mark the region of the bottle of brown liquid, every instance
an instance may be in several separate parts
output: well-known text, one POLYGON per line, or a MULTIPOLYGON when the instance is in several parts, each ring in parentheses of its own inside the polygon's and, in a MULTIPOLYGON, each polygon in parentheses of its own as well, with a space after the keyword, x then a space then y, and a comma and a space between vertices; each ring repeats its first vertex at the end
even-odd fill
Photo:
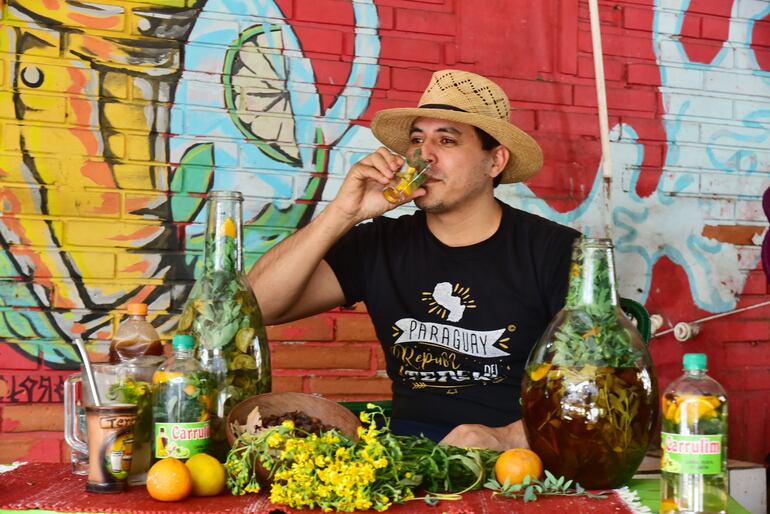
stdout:
POLYGON ((147 305, 142 303, 132 303, 127 306, 129 318, 120 325, 110 345, 109 358, 110 363, 117 363, 137 357, 148 355, 162 355, 164 350, 156 329, 146 320, 147 310, 147 305))

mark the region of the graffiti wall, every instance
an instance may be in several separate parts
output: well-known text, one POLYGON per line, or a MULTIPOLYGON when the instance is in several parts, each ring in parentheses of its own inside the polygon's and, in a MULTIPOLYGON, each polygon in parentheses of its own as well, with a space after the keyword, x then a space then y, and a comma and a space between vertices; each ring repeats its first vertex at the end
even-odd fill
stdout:
MULTIPOLYGON (((69 0, 11 0, 1 4, 0 49, 0 397, 7 420, 36 410, 10 411, 16 405, 60 403, 62 379, 80 364, 70 342, 74 336, 85 338, 94 357, 100 359, 129 302, 149 303, 152 321, 167 338, 200 267, 206 192, 221 189, 243 191, 247 266, 323 209, 352 163, 378 146, 367 124, 377 109, 414 105, 433 70, 455 66, 491 76, 503 86, 514 104, 513 122, 536 137, 546 155, 546 167, 530 183, 498 187, 498 196, 508 203, 596 235, 608 229, 615 242, 621 292, 662 316, 664 327, 768 300, 767 282, 760 267, 760 245, 767 226, 760 195, 770 186, 770 8, 768 0, 620 0, 601 9, 610 120, 613 175, 606 204, 602 188, 590 31, 586 3, 563 1, 490 0, 483 2, 440 0, 253 0, 166 0, 77 2, 69 0)), ((383 361, 361 306, 270 329, 278 387, 344 397, 389 395, 383 361), (339 347, 341 360, 327 363, 318 354, 339 347)), ((737 412, 763 412, 755 428, 738 427, 734 456, 759 460, 770 450, 770 359, 770 308, 715 320, 690 342, 678 343, 670 335, 653 339, 651 346, 663 384, 675 376, 685 351, 706 351, 734 397, 737 412)), ((5 421, 0 439, 29 437, 5 421)))

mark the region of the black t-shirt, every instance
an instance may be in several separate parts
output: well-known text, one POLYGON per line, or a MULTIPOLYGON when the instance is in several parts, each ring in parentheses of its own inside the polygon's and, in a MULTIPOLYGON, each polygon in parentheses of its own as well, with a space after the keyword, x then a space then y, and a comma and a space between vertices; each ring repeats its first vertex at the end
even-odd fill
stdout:
POLYGON ((381 217, 355 227, 334 245, 325 258, 335 273, 348 303, 365 302, 386 356, 387 372, 393 382, 393 418, 451 427, 465 423, 478 423, 490 426, 504 426, 520 418, 519 400, 522 375, 530 350, 564 302, 573 240, 580 234, 575 230, 501 203, 503 211, 500 227, 489 239, 470 246, 450 247, 443 244, 429 231, 423 211, 393 219, 381 217))

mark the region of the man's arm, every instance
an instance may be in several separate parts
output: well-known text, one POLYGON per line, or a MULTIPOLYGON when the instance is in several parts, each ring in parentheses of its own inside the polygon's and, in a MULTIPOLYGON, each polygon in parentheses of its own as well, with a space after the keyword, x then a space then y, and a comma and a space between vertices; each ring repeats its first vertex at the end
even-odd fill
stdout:
POLYGON ((503 427, 490 427, 482 425, 472 424, 457 425, 440 443, 463 448, 484 448, 502 451, 513 448, 529 448, 528 442, 525 435, 522 421, 519 420, 503 427))
MULTIPOLYGON (((403 164, 403 158, 393 154, 384 148, 380 148, 357 163, 351 168, 334 200, 310 223, 285 240, 271 248, 254 266, 248 274, 249 281, 259 302, 265 324, 283 323, 322 312, 345 302, 344 293, 333 271, 323 258, 335 242, 359 222, 379 215, 397 206, 387 202, 382 195, 382 188, 389 183, 395 173, 403 164)), ((423 189, 419 189, 404 202, 409 201, 425 193, 423 189)))
POLYGON ((332 270, 323 258, 331 246, 353 226, 331 211, 329 206, 307 225, 271 249, 257 261, 248 274, 249 281, 259 302, 264 322, 269 325, 285 322, 315 314, 343 304, 345 300, 343 292, 332 270))

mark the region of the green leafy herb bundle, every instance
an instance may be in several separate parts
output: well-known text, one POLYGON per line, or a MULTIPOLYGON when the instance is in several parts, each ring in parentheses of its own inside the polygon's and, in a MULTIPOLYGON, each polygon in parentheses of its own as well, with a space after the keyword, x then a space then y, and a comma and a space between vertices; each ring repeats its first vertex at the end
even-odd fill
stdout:
POLYGON ((614 269, 609 251, 601 248, 591 248, 584 239, 576 242, 570 272, 569 285, 563 321, 553 335, 554 355, 552 365, 568 367, 576 367, 588 364, 613 368, 634 367, 641 356, 641 351, 633 347, 629 331, 620 321, 623 315, 618 306, 615 285, 614 269))
POLYGON ((503 496, 508 498, 521 499, 525 502, 535 501, 538 497, 547 496, 582 496, 595 499, 607 499, 606 493, 592 493, 585 490, 579 483, 575 483, 573 488, 573 480, 566 480, 563 476, 557 479, 553 474, 546 470, 544 480, 532 480, 528 474, 522 483, 518 484, 510 484, 507 480, 501 485, 493 478, 486 483, 485 487, 494 491, 494 496, 503 496))
POLYGON ((137 413, 136 422, 134 426, 134 438, 137 445, 151 441, 152 420, 152 403, 151 386, 147 382, 126 378, 111 385, 107 393, 107 398, 117 403, 133 404, 137 405, 137 413))
POLYGON ((464 449, 438 444, 424 437, 393 435, 389 429, 389 421, 379 428, 374 418, 382 415, 382 409, 370 404, 372 411, 361 413, 361 419, 369 426, 359 428, 358 440, 334 430, 313 434, 301 433, 289 419, 278 426, 239 435, 226 460, 227 484, 233 495, 260 491, 260 479, 271 480, 270 497, 272 502, 296 508, 319 508, 346 511, 373 509, 383 511, 393 504, 419 499, 432 503, 442 499, 456 499, 457 494, 481 488, 489 475, 500 452, 480 449, 464 449), (427 491, 427 495, 420 498, 415 495, 418 488, 427 491))

